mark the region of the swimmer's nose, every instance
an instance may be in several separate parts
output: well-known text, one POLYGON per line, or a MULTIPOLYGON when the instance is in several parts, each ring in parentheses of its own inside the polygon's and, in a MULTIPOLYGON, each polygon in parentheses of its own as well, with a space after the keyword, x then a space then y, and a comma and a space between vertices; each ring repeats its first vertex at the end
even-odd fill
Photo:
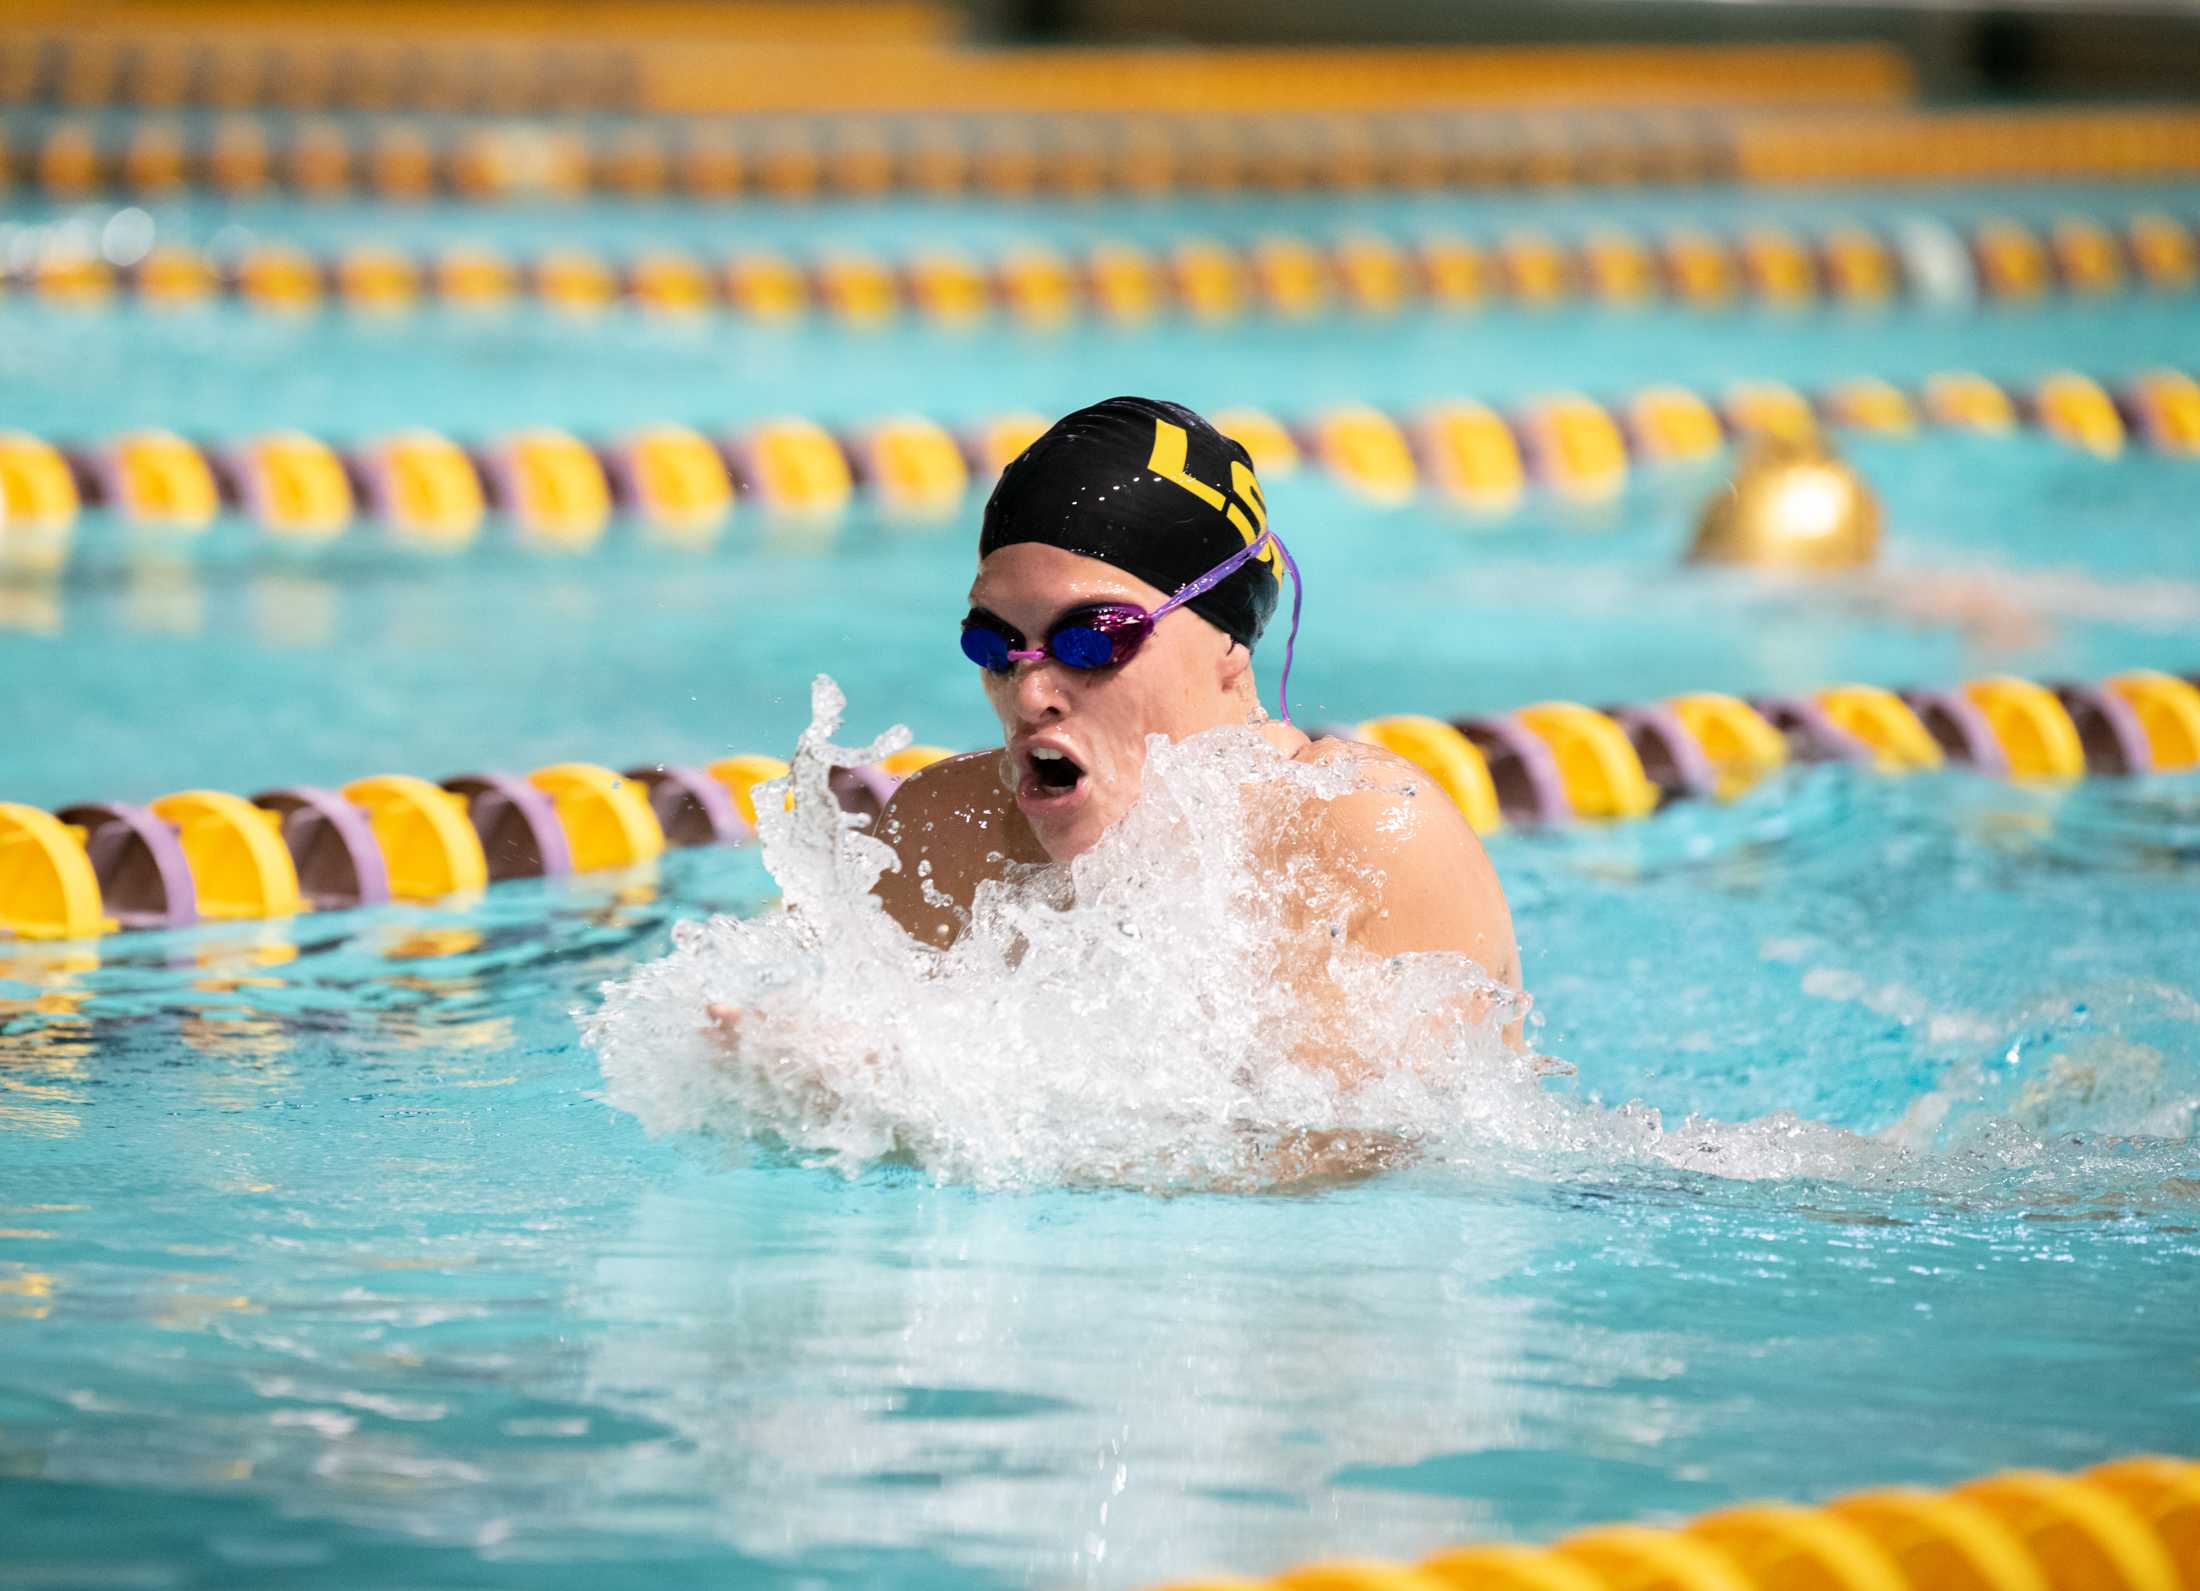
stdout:
POLYGON ((1016 667, 1012 691, 1019 716, 1026 721, 1034 722, 1064 711, 1066 698, 1060 677, 1061 665, 1049 659, 1019 663, 1016 667))

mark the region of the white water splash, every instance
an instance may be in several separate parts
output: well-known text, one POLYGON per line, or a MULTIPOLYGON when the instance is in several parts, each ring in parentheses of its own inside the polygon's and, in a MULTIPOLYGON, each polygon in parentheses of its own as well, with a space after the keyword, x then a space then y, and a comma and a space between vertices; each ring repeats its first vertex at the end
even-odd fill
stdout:
POLYGON ((1374 958, 1347 949, 1312 958, 1336 989, 1316 1022, 1279 964, 1320 933, 1333 906, 1296 874, 1249 867, 1249 836, 1271 832, 1279 812, 1318 822, 1321 803, 1359 787, 1350 770, 1291 763, 1246 729, 1152 743, 1138 805, 1070 868, 1035 868, 980 891, 967 931, 948 951, 920 947, 888 918, 869 891, 892 855, 832 798, 829 770, 874 761, 907 741, 899 728, 860 748, 833 744, 845 699, 821 677, 788 782, 759 791, 760 841, 783 904, 754 918, 680 924, 672 954, 613 985, 584 1025, 614 1103, 654 1133, 698 1133, 769 1146, 853 1174, 884 1161, 914 1164, 938 1179, 992 1186, 1248 1187, 1408 1160, 1591 1175, 1625 1165, 1675 1168, 1733 1178, 1801 1178, 1915 1187, 1998 1179, 2040 1161, 2039 1123, 1979 1120, 1955 1144, 1915 1119, 1874 1140, 1782 1112, 1737 1125, 1690 1118, 1669 1129, 1654 1108, 1589 1104, 1543 1086, 1550 1064, 1506 1045, 1500 1031, 1525 1005, 1456 955, 1374 958), (744 1010, 736 1044, 705 1028, 713 1002, 744 1010))

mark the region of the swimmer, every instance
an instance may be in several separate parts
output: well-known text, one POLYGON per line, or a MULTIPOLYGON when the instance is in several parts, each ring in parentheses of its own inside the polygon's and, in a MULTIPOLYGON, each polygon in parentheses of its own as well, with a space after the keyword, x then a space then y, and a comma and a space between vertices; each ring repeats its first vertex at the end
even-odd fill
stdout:
MULTIPOLYGON (((1292 872, 1307 903, 1280 965, 1310 1009, 1307 1052, 1349 1079, 1364 1067, 1320 1042, 1322 1003, 1342 998, 1326 968, 1338 939, 1380 958, 1407 952, 1453 952, 1512 990, 1520 987, 1520 965, 1504 894, 1476 835, 1452 802, 1421 769, 1383 750, 1334 738, 1314 740, 1288 720, 1289 641, 1279 683, 1280 721, 1262 710, 1252 652, 1277 604, 1287 569, 1297 583, 1289 554, 1267 525, 1265 505, 1246 450, 1181 405, 1123 396, 1065 416, 1006 468, 986 507, 960 644, 1002 726, 1003 746, 935 762, 901 784, 876 828, 899 862, 877 885, 886 912, 919 942, 945 947, 961 933, 979 886, 1018 867, 1064 866, 1089 848, 1138 801, 1149 735, 1174 741, 1226 726, 1251 726, 1278 756, 1303 764, 1350 765, 1357 787, 1333 799, 1279 794, 1294 810, 1265 813, 1249 862, 1269 876, 1292 872)), ((733 1040, 742 1014, 720 1006, 710 1013, 733 1040)))

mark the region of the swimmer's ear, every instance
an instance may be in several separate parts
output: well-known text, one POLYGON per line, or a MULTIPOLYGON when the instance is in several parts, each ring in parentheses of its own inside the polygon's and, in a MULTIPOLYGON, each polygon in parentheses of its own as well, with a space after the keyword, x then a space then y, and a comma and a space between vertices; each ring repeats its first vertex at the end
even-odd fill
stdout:
POLYGON ((1225 691, 1234 690, 1245 677, 1250 669, 1252 658, 1251 650, 1232 637, 1226 639, 1226 646, 1217 663, 1218 684, 1225 691))

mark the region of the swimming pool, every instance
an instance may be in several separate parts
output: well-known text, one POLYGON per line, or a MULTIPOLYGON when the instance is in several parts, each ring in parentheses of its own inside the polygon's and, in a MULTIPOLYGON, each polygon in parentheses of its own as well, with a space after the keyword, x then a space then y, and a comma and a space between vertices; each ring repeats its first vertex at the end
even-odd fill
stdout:
MULTIPOLYGON (((2200 795, 2191 775, 2047 788, 1826 766, 1789 769, 1734 804, 1682 803, 1642 823, 1493 837, 1569 1112, 1549 1118, 1495 1107, 1442 1157, 1353 1187, 1262 1197, 1063 1189, 1034 1174, 1046 1145, 984 1144, 989 1185, 655 1139, 608 1106, 573 1019, 689 916, 760 909, 774 892, 753 849, 680 850, 645 872, 499 886, 477 907, 396 907, 6 950, 0 998, 0 1516, 12 1577, 25 1585, 665 1583, 1116 1586, 1351 1551, 1407 1557, 1465 1537, 1543 1537, 1589 1522, 2193 1446, 2199 979, 2192 954, 2200 795)), ((88 515, 61 577, 9 586, 0 793, 33 804, 589 759, 615 766, 789 747, 821 670, 844 685, 858 739, 898 719, 943 745, 981 744, 989 722, 945 636, 969 568, 969 518, 911 526, 860 504, 828 532, 737 516, 711 548, 681 550, 618 527, 590 553, 559 558, 499 538, 436 560, 355 531, 318 550, 276 545, 235 517, 166 544, 88 515)), ((792 409, 840 424, 911 409, 953 421, 1141 389, 1278 410, 1760 377, 1815 387, 1847 376, 2200 367, 2192 302, 2138 295, 1964 310, 1605 310, 1019 331, 558 320, 527 304, 483 320, 428 309, 397 327, 211 305, 186 316, 0 301, 4 423, 72 439, 153 423, 220 437, 284 423, 347 439, 414 422, 469 436, 540 422, 600 433, 658 417, 725 426, 792 409)), ((1727 691, 2196 667, 2193 462, 2136 449, 2103 461, 2029 431, 1851 441, 1890 514, 1883 574, 1821 589, 1678 567, 1710 471, 1638 471, 1617 502, 1574 508, 1545 493, 1486 523, 1422 498, 1382 508, 1308 469, 1269 487, 1310 589, 1294 695, 1309 722, 1727 691)), ((1288 199, 1141 206, 744 209, 745 238, 899 245, 931 228, 962 243, 1435 225, 1738 224, 1764 202, 1711 192, 1500 200, 1288 199)), ((681 208, 596 203, 542 214, 267 204, 150 212, 203 243, 229 224, 327 246, 401 229, 411 242, 716 237, 681 208)), ((2194 207, 2189 190, 1783 200, 1783 220, 2194 207)))

